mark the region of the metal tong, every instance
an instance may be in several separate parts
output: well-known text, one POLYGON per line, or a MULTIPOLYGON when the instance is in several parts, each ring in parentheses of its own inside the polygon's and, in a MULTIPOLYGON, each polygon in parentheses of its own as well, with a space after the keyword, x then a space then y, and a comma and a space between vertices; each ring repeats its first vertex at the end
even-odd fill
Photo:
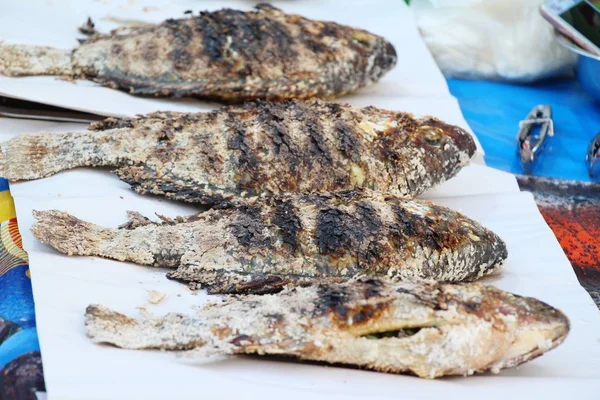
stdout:
POLYGON ((0 117, 17 118, 23 119, 40 120, 63 122, 71 122, 88 123, 104 119, 105 117, 89 113, 72 110, 29 101, 0 96, 0 117))
POLYGON ((589 176, 596 181, 600 176, 600 132, 590 141, 586 155, 586 164, 589 176))
POLYGON ((552 117, 552 110, 550 105, 537 105, 530 111, 525 120, 520 121, 519 125, 519 129, 517 137, 518 141, 518 152, 524 173, 530 174, 536 165, 544 148, 546 137, 554 135, 554 129, 552 117), (533 129, 539 125, 539 130, 533 129))

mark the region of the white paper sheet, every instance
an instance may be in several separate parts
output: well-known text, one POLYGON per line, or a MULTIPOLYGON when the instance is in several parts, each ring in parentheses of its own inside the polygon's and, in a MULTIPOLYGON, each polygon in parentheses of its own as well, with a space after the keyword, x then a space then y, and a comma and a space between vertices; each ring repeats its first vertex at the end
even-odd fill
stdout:
MULTIPOLYGON (((439 203, 461 211, 490 227, 506 240, 509 248, 509 260, 503 275, 485 280, 506 290, 539 298, 564 311, 571 319, 572 331, 566 342, 556 350, 518 369, 506 371, 499 375, 426 381, 415 378, 336 368, 238 358, 197 365, 184 364, 171 354, 128 351, 93 344, 85 335, 83 328, 83 311, 88 304, 98 302, 136 316, 138 307, 146 304, 149 311, 159 314, 169 311, 190 311, 188 306, 201 304, 207 296, 201 293, 194 295, 181 284, 164 279, 165 271, 96 258, 64 256, 34 240, 29 231, 32 209, 61 209, 87 220, 107 226, 116 226, 125 221, 125 210, 133 209, 151 217, 156 212, 170 216, 193 213, 194 207, 135 194, 108 172, 89 169, 69 171, 43 180, 11 184, 24 245, 30 256, 38 325, 49 399, 181 398, 195 392, 205 398, 273 398, 281 396, 292 398, 398 398, 430 398, 434 396, 473 398, 501 398, 531 393, 548 398, 559 398, 576 386, 578 399, 594 398, 600 386, 600 314, 586 292, 580 287, 570 266, 552 233, 543 220, 529 194, 519 192, 512 176, 483 166, 472 165, 437 191, 439 198, 430 193, 426 196, 439 203), (154 289, 167 293, 167 297, 160 305, 149 305, 146 300, 148 291, 154 289)), ((83 125, 0 119, 0 140, 5 140, 17 133, 40 130, 48 131, 83 130, 83 125)))
MULTIPOLYGON (((67 257, 35 241, 29 232, 32 209, 60 209, 105 226, 116 226, 125 221, 125 211, 131 208, 151 217, 156 212, 169 216, 191 213, 194 207, 137 195, 107 171, 80 169, 62 173, 47 179, 11 185, 25 249, 29 252, 39 334, 49 400, 63 399, 280 398, 298 399, 365 398, 373 399, 482 398, 562 398, 571 395, 580 399, 597 398, 600 385, 600 314, 577 280, 558 243, 540 215, 530 195, 519 192, 513 176, 478 165, 471 165, 450 181, 424 196, 459 210, 480 221, 500 234, 508 242, 509 258, 504 274, 486 281, 520 294, 535 296, 563 310, 571 319, 572 331, 566 342, 554 351, 522 367, 496 375, 426 381, 412 377, 328 367, 240 358, 196 365, 183 364, 171 354, 122 350, 94 344, 84 336, 83 311, 88 304, 98 302, 135 316, 137 307, 146 304, 147 291, 154 289, 168 293, 162 304, 146 306, 150 312, 185 311, 192 304, 202 304, 205 294, 192 295, 183 285, 166 279, 162 270, 88 257, 67 257)), ((330 19, 366 28, 390 38, 401 52, 399 66, 379 84, 346 99, 356 105, 372 105, 433 115, 466 127, 455 99, 450 97, 442 77, 421 42, 408 12, 399 1, 364 1, 340 2, 310 0, 277 2, 282 8, 318 18, 330 19)), ((57 0, 26 2, 4 0, 0 16, 0 38, 66 47, 74 45, 75 29, 90 14, 103 30, 114 27, 101 18, 102 14, 160 20, 189 8, 195 10, 228 5, 235 2, 173 1, 163 9, 165 1, 154 1, 160 9, 139 13, 150 2, 133 0, 85 2, 86 9, 76 7, 84 2, 57 0), (39 27, 23 26, 24 17, 39 27)), ((0 78, 0 93, 107 115, 129 115, 161 109, 195 111, 199 102, 142 99, 86 83, 73 84, 42 77, 38 78, 0 78)), ((0 119, 0 141, 22 132, 83 130, 82 125, 0 119)), ((251 2, 236 2, 247 8, 251 2)))
MULTIPOLYGON (((69 49, 77 45, 76 39, 83 36, 76 30, 89 16, 93 18, 99 31, 105 32, 118 26, 113 19, 158 22, 168 18, 181 17, 186 9, 196 11, 228 7, 247 10, 260 1, 205 1, 183 0, 176 1, 128 0, 83 1, 77 0, 32 0, 25 2, 18 0, 3 0, 0 15, 0 39, 12 43, 29 43, 69 49)), ((366 88, 360 92, 359 97, 368 97, 374 94, 387 97, 449 97, 445 81, 419 37, 410 13, 406 9, 402 1, 377 1, 357 0, 340 2, 332 0, 304 0, 300 1, 276 1, 272 3, 288 12, 298 13, 310 18, 333 21, 362 28, 384 36, 394 44, 398 52, 398 64, 376 87, 366 88)), ((12 97, 23 98, 79 110, 117 116, 127 116, 154 111, 159 108, 186 111, 197 111, 198 107, 207 109, 205 103, 194 101, 151 100, 132 96, 86 82, 70 83, 50 77, 36 77, 14 78, 0 77, 0 93, 12 97)))

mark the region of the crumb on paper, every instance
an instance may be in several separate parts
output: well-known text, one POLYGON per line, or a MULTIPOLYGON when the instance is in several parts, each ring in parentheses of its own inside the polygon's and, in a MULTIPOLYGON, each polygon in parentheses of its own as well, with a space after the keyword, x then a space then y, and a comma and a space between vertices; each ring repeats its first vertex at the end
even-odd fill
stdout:
POLYGON ((148 12, 159 11, 160 9, 159 7, 153 6, 146 6, 142 8, 142 11, 146 13, 148 12))
POLYGON ((147 306, 145 304, 137 307, 136 308, 138 311, 139 309, 139 314, 144 318, 148 318, 152 317, 152 313, 147 310, 147 306))
POLYGON ((157 304, 161 302, 166 296, 166 294, 162 292, 155 290, 150 290, 148 293, 148 302, 152 304, 157 304))
POLYGON ((178 292, 177 297, 182 297, 181 294, 180 295, 178 292))
POLYGON ((124 199, 124 197, 123 196, 119 196, 120 199, 124 199))

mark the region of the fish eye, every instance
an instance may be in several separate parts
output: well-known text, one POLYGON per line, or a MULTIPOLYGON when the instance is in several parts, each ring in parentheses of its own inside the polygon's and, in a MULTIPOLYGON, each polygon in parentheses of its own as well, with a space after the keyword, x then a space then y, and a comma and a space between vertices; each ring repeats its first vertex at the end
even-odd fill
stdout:
POLYGON ((433 145, 438 145, 441 140, 443 136, 443 131, 439 128, 425 125, 418 128, 417 132, 423 136, 426 142, 433 145))

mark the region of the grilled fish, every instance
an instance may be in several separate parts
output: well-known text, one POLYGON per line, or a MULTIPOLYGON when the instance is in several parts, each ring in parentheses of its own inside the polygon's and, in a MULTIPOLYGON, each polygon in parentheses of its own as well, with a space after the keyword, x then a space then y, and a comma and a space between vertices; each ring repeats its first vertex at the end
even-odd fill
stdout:
POLYGON ((163 223, 153 222, 136 213, 130 213, 130 221, 117 229, 103 228, 60 211, 33 211, 36 221, 31 230, 37 239, 69 255, 99 256, 151 266, 174 268, 168 277, 208 288, 209 293, 262 293, 275 291, 287 286, 295 286, 324 281, 344 281, 362 276, 374 276, 417 281, 454 281, 473 280, 498 270, 507 257, 507 248, 500 238, 476 222, 452 210, 423 201, 386 198, 380 194, 361 191, 331 194, 283 196, 261 199, 225 209, 214 209, 183 218, 166 219, 163 223))
POLYGON ((187 356, 198 358, 222 354, 251 354, 294 357, 299 359, 341 364, 393 373, 408 372, 423 378, 434 378, 446 375, 467 375, 489 371, 496 373, 502 369, 516 366, 539 356, 561 344, 569 332, 569 320, 561 312, 536 299, 517 296, 492 287, 475 284, 416 285, 404 283, 389 284, 375 279, 365 279, 358 282, 339 284, 323 284, 284 291, 274 295, 233 297, 220 304, 212 304, 199 310, 196 315, 170 314, 160 317, 137 320, 98 305, 90 305, 86 311, 87 334, 94 342, 111 344, 128 349, 158 349, 172 351, 184 351, 187 356))
POLYGON ((262 193, 313 192, 339 191, 362 187, 407 197, 413 197, 455 175, 477 150, 472 136, 458 127, 446 124, 432 117, 416 119, 409 114, 368 107, 362 108, 318 101, 307 103, 288 101, 279 103, 259 102, 227 107, 211 112, 190 114, 169 112, 155 113, 134 119, 108 119, 91 125, 88 132, 78 133, 25 135, 3 143, 0 158, 0 175, 10 180, 37 179, 68 169, 83 166, 117 166, 117 176, 133 186, 137 192, 161 195, 174 199, 205 204, 220 204, 230 199, 262 193))
POLYGON ((329 22, 314 21, 297 15, 287 14, 269 4, 260 4, 254 11, 246 12, 229 9, 202 13, 198 16, 181 19, 170 19, 160 24, 121 28, 106 34, 95 34, 75 50, 61 50, 48 47, 0 44, 0 74, 11 76, 34 75, 58 75, 92 80, 102 85, 136 94, 166 97, 194 97, 229 102, 240 102, 256 99, 282 100, 286 99, 335 98, 377 81, 396 64, 397 57, 393 45, 383 38, 362 30, 329 22))

